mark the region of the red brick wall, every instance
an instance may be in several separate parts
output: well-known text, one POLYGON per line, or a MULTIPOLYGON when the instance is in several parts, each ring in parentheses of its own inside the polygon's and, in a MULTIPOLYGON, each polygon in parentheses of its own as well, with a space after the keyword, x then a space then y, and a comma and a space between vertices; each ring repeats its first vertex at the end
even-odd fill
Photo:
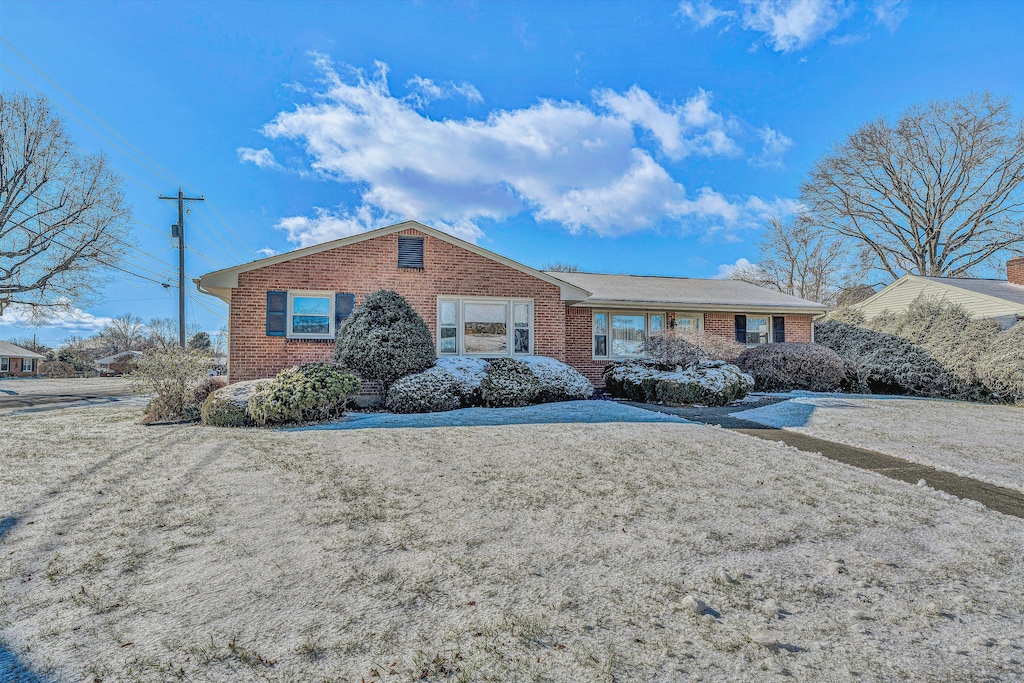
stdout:
POLYGON ((1007 271, 1007 279, 1010 283, 1024 286, 1024 257, 1020 257, 1009 260, 1006 265, 1007 271))
POLYGON ((35 369, 31 372, 22 372, 22 358, 14 357, 9 358, 9 370, 6 372, 0 373, 0 376, 27 377, 35 377, 38 373, 39 359, 36 359, 35 364, 35 369))
MULTIPOLYGON (((365 295, 381 289, 392 289, 404 296, 423 318, 436 337, 437 296, 466 296, 521 297, 534 299, 534 353, 565 360, 565 305, 560 299, 559 288, 527 274, 441 240, 424 235, 424 270, 398 269, 397 264, 398 232, 239 274, 238 288, 231 290, 229 376, 231 382, 272 376, 282 369, 301 363, 328 360, 333 354, 334 340, 302 340, 266 336, 266 292, 270 290, 291 290, 304 289, 354 293, 357 306, 365 295)), ((422 235, 414 229, 408 229, 402 235, 422 235)))
MULTIPOLYGON (((735 313, 729 313, 707 312, 704 320, 705 332, 714 336, 731 340, 735 340, 735 313)), ((813 317, 809 315, 785 315, 786 342, 812 342, 811 334, 813 317)))

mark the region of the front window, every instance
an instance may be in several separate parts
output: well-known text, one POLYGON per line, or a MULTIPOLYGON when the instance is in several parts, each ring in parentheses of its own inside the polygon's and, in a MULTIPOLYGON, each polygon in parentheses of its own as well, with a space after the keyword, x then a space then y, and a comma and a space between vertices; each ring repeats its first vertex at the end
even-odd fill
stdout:
POLYGON ((596 357, 607 357, 608 353, 607 338, 608 328, 607 313, 593 313, 593 355, 596 357))
POLYGON ((467 303, 464 307, 464 345, 466 354, 508 355, 508 306, 504 303, 467 303))
POLYGON ((35 359, 22 359, 22 372, 33 372, 34 370, 35 359))
POLYGON ((612 324, 612 331, 611 352, 613 356, 629 357, 642 355, 645 338, 645 315, 633 315, 613 314, 611 318, 612 324))
POLYGON ((533 353, 533 302, 528 300, 502 299, 467 299, 454 298, 438 300, 438 354, 445 355, 468 354, 486 356, 526 355, 533 353))
POLYGON ((673 325, 674 329, 683 332, 695 332, 700 330, 701 326, 701 316, 688 313, 676 313, 673 325))
POLYGON ((756 317, 748 316, 746 322, 746 342, 748 346, 753 345, 765 344, 769 343, 770 327, 770 318, 766 317, 756 317))
POLYGON ((330 293, 304 292, 288 292, 288 337, 301 338, 334 338, 334 295, 330 293))
POLYGON ((7 357, 0 357, 0 372, 8 372, 10 367, 10 359, 7 357))

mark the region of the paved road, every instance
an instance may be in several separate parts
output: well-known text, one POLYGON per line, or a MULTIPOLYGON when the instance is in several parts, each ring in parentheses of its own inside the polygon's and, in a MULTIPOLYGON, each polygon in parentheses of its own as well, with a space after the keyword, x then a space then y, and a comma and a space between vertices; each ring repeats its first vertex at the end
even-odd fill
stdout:
POLYGON ((134 392, 128 387, 112 388, 62 394, 24 394, 10 395, 0 394, 0 409, 31 407, 45 405, 132 396, 134 392))
POLYGON ((730 406, 714 408, 672 407, 630 402, 633 406, 676 415, 696 422, 721 426, 737 432, 768 440, 781 442, 809 453, 819 453, 827 458, 912 484, 924 480, 928 486, 964 498, 974 500, 1004 514, 1024 518, 1024 494, 1015 490, 997 486, 975 479, 958 475, 882 453, 838 443, 788 430, 765 426, 754 422, 733 417, 729 413, 779 402, 787 399, 772 398, 747 406, 730 406))

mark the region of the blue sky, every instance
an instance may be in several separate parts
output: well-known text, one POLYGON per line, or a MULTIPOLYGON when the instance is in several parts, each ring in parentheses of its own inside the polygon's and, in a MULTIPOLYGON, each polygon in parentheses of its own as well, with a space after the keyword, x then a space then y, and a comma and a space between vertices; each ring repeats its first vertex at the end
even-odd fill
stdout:
MULTIPOLYGON (((741 257, 756 261, 760 229, 768 215, 792 210, 802 178, 827 147, 873 117, 893 118, 911 104, 987 90, 1024 107, 1024 2, 934 2, 775 0, 614 3, 300 3, 53 3, 0 1, 0 35, 96 116, 161 167, 156 169, 115 149, 126 146, 2 43, 0 61, 109 140, 69 119, 69 131, 85 151, 106 150, 115 167, 131 178, 125 188, 139 224, 127 267, 158 280, 173 278, 175 253, 164 231, 175 219, 174 206, 155 197, 176 192, 179 180, 208 199, 186 218, 191 244, 186 271, 191 275, 412 217, 535 267, 559 260, 588 270, 712 277, 741 257)), ((70 334, 89 334, 109 316, 131 311, 145 318, 175 316, 175 291, 129 276, 117 276, 106 289, 106 299, 48 327, 26 328, 15 311, 0 319, 0 339, 33 334, 53 345, 70 334)), ((188 320, 217 331, 226 307, 191 291, 188 320)), ((0 69, 2 90, 32 90, 7 70, 0 69)))

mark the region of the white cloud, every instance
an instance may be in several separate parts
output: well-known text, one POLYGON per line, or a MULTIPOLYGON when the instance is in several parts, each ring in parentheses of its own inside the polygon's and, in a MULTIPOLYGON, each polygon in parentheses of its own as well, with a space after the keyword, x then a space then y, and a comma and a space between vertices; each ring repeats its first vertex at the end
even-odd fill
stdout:
POLYGON ((696 5, 685 0, 679 4, 678 13, 694 22, 697 28, 706 28, 722 18, 734 18, 737 12, 730 10, 722 10, 715 7, 707 0, 703 0, 696 5))
POLYGON ((787 150, 793 146, 793 140, 767 125, 757 131, 762 141, 762 148, 760 154, 750 159, 750 163, 755 166, 766 167, 782 167, 782 157, 787 150))
POLYGON ((88 336, 100 331, 105 325, 111 322, 112 318, 94 315, 76 307, 70 306, 64 308, 58 307, 35 311, 30 307, 14 304, 5 310, 0 319, 0 325, 9 325, 15 327, 49 329, 60 330, 69 335, 88 336), (46 316, 41 319, 40 315, 46 316))
POLYGON ((728 279, 738 272, 749 272, 756 269, 758 266, 745 258, 738 258, 734 264, 725 264, 719 265, 716 279, 728 279))
POLYGON ((433 80, 416 75, 405 84, 411 91, 407 97, 419 107, 423 107, 435 100, 451 98, 457 95, 464 97, 469 103, 483 103, 483 97, 477 88, 471 84, 465 82, 458 84, 451 82, 444 84, 437 84, 433 80))
MULTIPOLYGON (((623 234, 684 217, 730 222, 742 220, 745 200, 731 200, 706 189, 692 197, 654 157, 657 152, 675 160, 691 155, 736 155, 742 152, 732 134, 750 129, 711 109, 711 94, 701 90, 681 105, 661 103, 636 85, 623 93, 603 89, 594 93, 595 107, 573 102, 544 100, 526 108, 493 111, 484 119, 434 120, 418 110, 412 101, 390 94, 386 65, 378 64, 373 76, 348 68, 344 80, 326 57, 317 57, 323 89, 312 102, 278 114, 262 131, 269 139, 294 141, 303 146, 315 172, 357 188, 363 201, 358 209, 316 210, 312 215, 285 217, 278 225, 293 243, 306 244, 352 234, 402 219, 419 219, 468 240, 481 238, 480 220, 502 220, 527 212, 539 221, 556 221, 572 231, 590 230, 601 235, 623 234), (644 149, 637 140, 637 128, 650 134, 654 150, 644 149)), ((420 78, 420 87, 433 82, 420 78)))
POLYGON ((744 0, 744 10, 742 20, 744 28, 764 33, 767 39, 776 51, 787 52, 804 48, 836 27, 845 16, 847 11, 845 4, 839 0, 744 0))
POLYGON ((263 257, 269 257, 277 255, 278 252, 274 249, 267 247, 265 247, 260 249, 255 252, 259 255, 263 257))
POLYGON ((896 30, 909 13, 909 2, 906 0, 881 0, 873 6, 873 11, 876 23, 881 25, 891 32, 896 30))
POLYGON ((272 168, 276 169, 281 167, 276 161, 273 154, 266 148, 260 149, 256 149, 245 147, 238 147, 237 152, 240 162, 245 163, 251 163, 262 169, 272 168))
MULTIPOLYGON (((791 52, 804 49, 833 31, 858 8, 858 4, 848 0, 732 0, 731 5, 734 9, 724 9, 704 0, 697 4, 687 1, 680 3, 678 14, 691 20, 697 28, 706 28, 722 20, 727 28, 739 23, 744 29, 763 34, 765 42, 778 52, 791 52)), ((865 12, 875 23, 883 26, 891 32, 895 31, 909 13, 909 2, 905 0, 876 0, 866 8, 860 4, 862 16, 865 12)), ((833 45, 847 45, 867 40, 869 36, 861 30, 830 39, 833 45)), ((757 51, 760 41, 751 46, 751 51, 757 51)))

